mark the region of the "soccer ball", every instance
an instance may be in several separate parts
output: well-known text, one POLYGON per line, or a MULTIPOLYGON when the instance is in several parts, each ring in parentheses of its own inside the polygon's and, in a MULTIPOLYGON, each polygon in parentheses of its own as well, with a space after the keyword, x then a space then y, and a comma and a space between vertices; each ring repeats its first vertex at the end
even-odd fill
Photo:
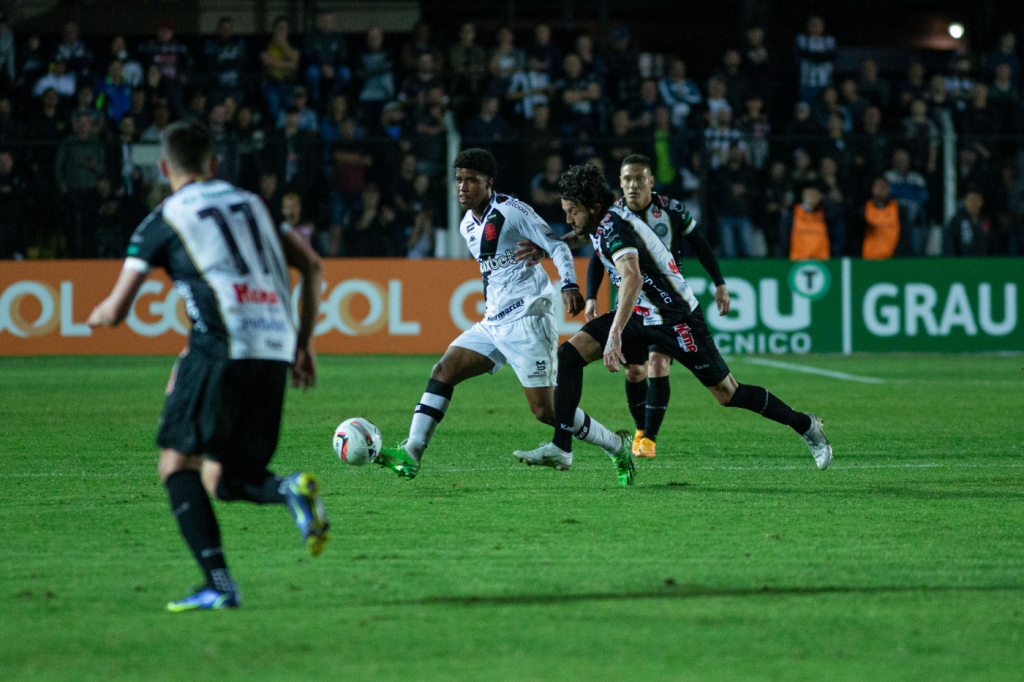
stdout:
POLYGON ((382 445, 382 437, 378 428, 369 421, 363 418, 351 418, 341 423, 335 430, 333 438, 333 446, 336 453, 346 464, 360 466, 375 460, 379 453, 382 445))

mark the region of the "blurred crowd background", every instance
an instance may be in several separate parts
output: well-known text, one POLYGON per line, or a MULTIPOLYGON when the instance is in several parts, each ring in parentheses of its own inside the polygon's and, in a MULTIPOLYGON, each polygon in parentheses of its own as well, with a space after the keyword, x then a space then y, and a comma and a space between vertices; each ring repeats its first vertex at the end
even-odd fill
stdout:
POLYGON ((437 33, 426 20, 404 33, 347 30, 344 13, 320 12, 301 33, 285 15, 273 21, 271 35, 238 35, 229 15, 219 20, 214 33, 181 35, 169 16, 141 37, 83 35, 76 21, 66 21, 49 33, 24 32, 0 15, 0 258, 121 258, 131 231, 170 191, 156 169, 160 131, 176 120, 200 121, 213 130, 221 177, 260 194, 278 221, 290 223, 324 256, 423 258, 450 254, 448 168, 453 149, 477 145, 491 150, 500 162, 496 188, 525 199, 560 232, 565 229, 557 191, 558 175, 572 164, 596 163, 617 190, 620 159, 637 152, 652 158, 657 190, 685 202, 723 258, 789 258, 1020 255, 1024 246, 1024 95, 1016 32, 1007 30, 984 45, 958 41, 955 49, 908 57, 904 70, 882 69, 875 59, 837 61, 841 48, 822 16, 807 16, 802 31, 770 40, 757 22, 737 26, 735 40, 693 69, 686 49, 652 50, 627 27, 611 25, 606 33, 566 29, 555 21, 484 29, 469 21, 437 33))

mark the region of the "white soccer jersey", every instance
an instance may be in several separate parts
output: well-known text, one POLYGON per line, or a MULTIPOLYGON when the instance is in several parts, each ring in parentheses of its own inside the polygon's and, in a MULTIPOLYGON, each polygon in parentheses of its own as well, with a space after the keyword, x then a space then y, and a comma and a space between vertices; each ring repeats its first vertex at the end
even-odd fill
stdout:
POLYGON ((290 284, 278 230, 260 197, 220 180, 191 182, 166 200, 136 229, 130 240, 125 267, 144 273, 156 266, 165 268, 185 302, 187 312, 193 323, 189 346, 222 358, 294 361, 297 333, 289 312, 290 284))
POLYGON ((558 239, 554 232, 530 206, 519 200, 502 194, 495 194, 483 212, 484 218, 479 221, 471 211, 467 211, 460 225, 460 231, 473 257, 478 260, 484 283, 486 310, 484 324, 495 324, 509 322, 525 315, 543 314, 553 308, 555 291, 546 272, 540 266, 528 266, 523 262, 515 260, 514 252, 519 241, 530 240, 550 254, 558 270, 562 290, 578 288, 571 250, 558 239))

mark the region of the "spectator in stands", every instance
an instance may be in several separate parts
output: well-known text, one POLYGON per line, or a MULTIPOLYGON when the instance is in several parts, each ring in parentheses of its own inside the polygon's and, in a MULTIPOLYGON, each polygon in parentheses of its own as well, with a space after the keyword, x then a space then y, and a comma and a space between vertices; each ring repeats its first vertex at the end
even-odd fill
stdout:
POLYGON ((185 82, 191 67, 191 55, 187 46, 174 38, 174 22, 170 19, 164 19, 158 24, 156 40, 151 40, 140 47, 139 51, 146 63, 159 66, 168 94, 172 108, 176 111, 180 110, 185 82))
POLYGON ((654 110, 661 104, 658 93, 657 82, 652 79, 646 79, 641 82, 639 97, 631 103, 630 112, 631 126, 645 130, 652 130, 654 110))
POLYGON ((499 114, 500 103, 497 97, 487 96, 483 100, 479 114, 468 121, 464 127, 464 133, 466 138, 473 141, 475 145, 485 146, 490 143, 500 141, 506 138, 509 133, 508 125, 499 114))
POLYGON ((793 261, 814 260, 828 260, 832 254, 831 241, 832 226, 828 223, 823 205, 823 192, 819 185, 810 182, 802 188, 800 193, 801 201, 790 211, 784 212, 780 223, 780 235, 779 242, 781 253, 793 261))
POLYGON ((702 102, 702 95, 698 86, 686 76, 686 64, 681 58, 672 58, 667 75, 658 82, 659 93, 663 102, 670 108, 672 124, 677 130, 683 130, 686 126, 687 120, 694 108, 702 102))
POLYGON ((183 120, 200 125, 206 125, 208 114, 208 99, 206 93, 201 90, 195 90, 189 102, 189 106, 182 116, 183 120))
POLYGON ((863 240, 861 252, 862 257, 867 260, 889 259, 895 256, 909 256, 909 242, 905 231, 901 230, 900 204, 891 197, 889 181, 883 176, 878 176, 873 179, 871 187, 871 198, 866 202, 863 214, 863 240))
POLYGON ((891 145, 888 135, 881 130, 882 114, 876 105, 866 108, 862 118, 862 133, 854 137, 852 141, 853 153, 853 164, 855 169, 859 170, 862 177, 875 178, 882 174, 888 167, 892 157, 891 145))
POLYGON ((745 30, 746 46, 744 54, 744 65, 751 80, 751 87, 766 100, 771 100, 774 89, 774 74, 775 66, 773 56, 765 44, 765 34, 764 27, 759 25, 752 25, 745 30))
POLYGON ((964 196, 961 209, 946 223, 944 230, 943 255, 947 257, 960 256, 968 256, 981 257, 988 256, 992 229, 990 219, 982 214, 984 199, 980 190, 972 187, 964 196))
POLYGON ((704 132, 704 146, 709 158, 709 168, 713 171, 728 163, 729 151, 734 145, 742 144, 742 134, 732 126, 732 110, 727 107, 718 110, 713 116, 712 123, 704 132))
POLYGON ((903 132, 904 144, 910 153, 911 157, 911 167, 919 172, 929 174, 936 172, 937 168, 940 138, 938 129, 934 122, 928 117, 927 103, 922 99, 915 99, 910 105, 910 115, 903 120, 903 132))
POLYGON ((453 106, 457 116, 462 120, 473 108, 473 102, 482 93, 487 74, 487 59, 483 48, 475 43, 477 34, 475 25, 471 22, 464 22, 459 31, 459 42, 450 49, 448 58, 453 106))
POLYGON ((400 55, 402 71, 407 74, 417 70, 420 58, 424 55, 430 55, 437 70, 442 71, 444 64, 443 53, 433 42, 431 36, 431 26, 426 22, 421 20, 414 26, 412 40, 406 43, 403 47, 400 55))
POLYGON ((960 125, 963 146, 971 146, 986 160, 992 158, 993 136, 1001 133, 999 117, 988 104, 988 87, 983 83, 974 83, 972 90, 972 100, 961 116, 960 125))
POLYGON ((30 88, 47 73, 49 60, 43 55, 39 35, 31 35, 26 42, 21 58, 21 66, 16 81, 17 88, 30 88))
POLYGON ((988 99, 998 121, 999 130, 1009 131, 1014 129, 1017 115, 1021 102, 1020 95, 1012 80, 1012 70, 1010 64, 1000 63, 995 66, 994 80, 988 89, 988 99))
POLYGON ((140 141, 151 144, 160 142, 160 136, 163 131, 171 122, 171 114, 169 109, 166 104, 161 104, 153 108, 153 121, 151 125, 141 133, 140 141))
POLYGON ((827 221, 830 226, 830 244, 833 256, 842 256, 846 243, 847 219, 852 196, 850 177, 848 173, 842 172, 835 158, 830 156, 822 156, 819 163, 818 182, 823 194, 822 200, 827 221))
POLYGON ((408 77, 403 83, 397 99, 407 107, 425 104, 425 96, 427 91, 434 88, 443 88, 443 83, 436 71, 434 56, 429 51, 419 55, 416 65, 416 72, 408 77))
POLYGON ((16 80, 15 41, 13 32, 8 25, 6 12, 0 12, 0 93, 6 93, 16 80))
POLYGON ((102 133, 106 127, 106 119, 102 110, 98 108, 92 86, 83 84, 79 86, 76 92, 76 107, 68 118, 69 122, 73 122, 78 115, 85 115, 91 117, 93 124, 93 131, 97 133, 102 133))
POLYGON ((74 134, 64 139, 58 149, 54 164, 54 177, 68 213, 69 246, 74 257, 89 257, 95 253, 95 235, 89 232, 83 222, 87 204, 98 183, 104 176, 106 168, 106 158, 104 146, 93 135, 91 117, 80 114, 74 121, 74 134))
POLYGON ((344 35, 336 29, 335 14, 331 12, 323 12, 317 16, 315 30, 306 36, 303 52, 306 64, 305 82, 313 102, 320 102, 321 97, 331 97, 341 92, 351 78, 351 72, 347 65, 347 45, 344 35))
POLYGON ((847 133, 852 132, 859 127, 863 119, 864 111, 871 105, 865 98, 861 97, 858 91, 857 80, 853 78, 846 78, 840 85, 841 102, 840 106, 847 112, 851 126, 847 133))
POLYGON ((490 56, 489 69, 492 77, 488 93, 501 96, 508 92, 513 74, 525 67, 525 51, 514 46, 514 33, 509 27, 500 27, 497 33, 497 46, 490 56))
POLYGON ((41 97, 46 90, 53 89, 59 96, 69 98, 75 95, 77 88, 77 79, 76 74, 67 70, 67 61, 63 59, 57 59, 53 63, 51 71, 36 82, 33 88, 33 94, 37 97, 41 97))
MULTIPOLYGON (((966 107, 973 97, 973 89, 976 81, 973 77, 973 68, 970 56, 967 52, 957 50, 952 60, 952 69, 946 79, 946 89, 951 100, 962 110, 966 107)), ((921 96, 915 93, 914 97, 921 96)))
POLYGON ((1024 247, 1024 184, 1014 163, 1007 163, 1002 167, 1001 181, 990 203, 990 213, 995 216, 995 228, 992 251, 993 255, 1020 256, 1024 247))
POLYGON ((913 256, 924 255, 926 223, 926 206, 929 196, 927 185, 921 174, 911 169, 911 157, 907 150, 901 148, 894 151, 892 169, 885 173, 885 178, 889 181, 891 196, 899 202, 905 221, 900 223, 904 229, 910 228, 910 249, 913 256))
POLYGON ((798 138, 807 138, 821 135, 823 131, 814 120, 811 115, 811 104, 804 102, 798 102, 794 108, 794 116, 787 125, 785 132, 786 136, 797 139, 792 140, 792 144, 799 146, 805 146, 809 140, 798 138))
POLYGON ((715 210, 723 256, 727 258, 743 257, 749 258, 754 256, 754 229, 750 218, 751 212, 751 199, 758 195, 756 173, 748 166, 745 149, 741 146, 736 143, 729 148, 727 163, 716 171, 714 178, 715 196, 715 210))
POLYGON ((806 33, 797 35, 794 45, 794 50, 799 76, 799 101, 814 102, 822 89, 832 84, 836 50, 836 42, 834 36, 826 35, 824 21, 820 16, 813 15, 808 19, 806 33))
POLYGON ((180 102, 175 99, 171 87, 164 78, 159 65, 150 65, 146 71, 146 78, 142 88, 146 95, 146 105, 151 111, 158 105, 163 105, 169 107, 177 114, 180 110, 180 102))
POLYGON ((444 171, 446 152, 445 104, 438 88, 427 92, 427 101, 424 106, 418 107, 412 118, 412 150, 418 159, 419 171, 433 177, 444 171))
POLYGON ((109 64, 106 77, 98 83, 98 95, 95 106, 104 111, 107 117, 117 123, 131 109, 131 87, 125 80, 123 76, 123 63, 115 59, 109 64))
POLYGON ((21 260, 26 257, 28 248, 28 231, 24 213, 27 188, 23 179, 15 169, 15 160, 10 150, 4 149, 0 151, 0 259, 10 259, 21 260))
POLYGON ((132 90, 129 113, 125 114, 135 121, 136 130, 140 131, 145 130, 152 122, 149 108, 147 104, 147 97, 146 92, 140 89, 132 90))
POLYGON ((829 126, 829 119, 834 115, 838 114, 842 121, 842 132, 849 134, 853 129, 853 122, 849 111, 840 103, 838 90, 831 86, 822 89, 818 100, 811 106, 819 125, 823 129, 827 130, 829 126))
POLYGON ((582 71, 582 62, 576 54, 569 54, 563 59, 564 78, 555 84, 555 90, 561 93, 563 135, 572 136, 579 132, 591 132, 596 130, 599 113, 598 103, 602 96, 602 88, 593 76, 585 76, 582 71))
POLYGON ((908 68, 906 79, 899 85, 899 107, 901 116, 909 113, 910 104, 916 99, 920 99, 926 97, 929 85, 926 79, 926 71, 924 65, 919 61, 914 60, 908 68))
POLYGON ((380 191, 376 185, 371 184, 366 187, 362 195, 361 213, 344 232, 345 248, 345 255, 349 257, 388 257, 391 253, 392 232, 396 228, 394 211, 390 206, 382 205, 380 191))
POLYGON ((281 200, 281 214, 283 218, 282 228, 290 231, 297 235, 304 243, 320 252, 315 239, 315 224, 310 220, 303 220, 302 211, 302 197, 297 193, 291 192, 284 195, 281 200))
POLYGON ((828 118, 827 139, 818 145, 816 154, 819 158, 828 157, 836 161, 840 174, 845 175, 851 171, 854 158, 854 151, 844 131, 844 117, 840 112, 835 112, 828 118))
POLYGON ((390 203, 395 209, 399 223, 405 225, 411 225, 415 217, 412 205, 414 198, 414 182, 417 176, 416 170, 417 162, 416 157, 412 154, 404 154, 399 165, 398 175, 392 181, 390 191, 391 199, 390 203))
POLYGON ((552 42, 552 33, 550 25, 546 23, 541 23, 534 27, 534 41, 526 50, 527 58, 534 57, 537 61, 537 69, 549 75, 558 68, 562 61, 561 51, 552 42))
POLYGON ((264 70, 263 93, 268 119, 277 123, 281 114, 291 103, 296 83, 300 57, 300 52, 289 43, 290 22, 286 17, 278 17, 273 24, 272 37, 265 51, 261 53, 260 58, 264 70))
POLYGON ((790 185, 794 187, 800 187, 809 183, 817 182, 818 178, 817 170, 813 165, 813 160, 810 154, 806 149, 801 147, 794 150, 793 155, 793 166, 790 171, 789 180, 790 185))
POLYGON ((116 194, 129 197, 137 201, 140 206, 144 206, 146 191, 142 171, 135 163, 134 157, 138 134, 134 121, 131 117, 125 116, 119 121, 117 139, 107 146, 107 169, 106 176, 113 180, 112 190, 116 194))
POLYGON ((727 97, 727 89, 724 81, 717 77, 713 77, 708 80, 707 88, 708 92, 706 103, 706 116, 708 123, 712 123, 720 110, 727 109, 732 110, 727 97))
POLYGON ((606 60, 601 56, 595 53, 593 42, 593 38, 588 34, 583 33, 578 36, 576 42, 576 50, 575 52, 580 59, 582 66, 582 71, 585 76, 591 77, 603 87, 608 75, 608 66, 606 60))
POLYGON ((406 245, 407 259, 420 259, 432 257, 434 249, 434 233, 432 225, 432 214, 426 210, 416 213, 413 225, 407 236, 406 245))
POLYGON ((362 52, 357 63, 355 75, 361 85, 359 100, 363 120, 377 128, 385 105, 395 97, 395 84, 392 59, 383 46, 383 31, 377 27, 371 27, 366 34, 366 50, 362 52))
POLYGON ((764 234, 770 255, 777 255, 777 249, 779 234, 777 227, 780 223, 782 213, 792 209, 793 199, 793 191, 788 179, 788 172, 785 163, 781 161, 775 161, 771 166, 763 194, 764 201, 761 224, 770 228, 764 230, 764 234))
POLYGON ((998 47, 986 56, 985 64, 989 77, 994 77, 996 68, 1001 64, 1005 64, 1011 68, 1011 79, 1014 84, 1020 84, 1020 61, 1016 51, 1016 36, 1014 32, 1006 31, 1000 38, 998 47))
MULTIPOLYGON (((64 138, 69 128, 67 120, 59 109, 59 96, 54 88, 49 88, 41 94, 41 108, 38 114, 30 118, 26 129, 29 138, 35 141, 41 141, 58 142, 64 138)), ((33 151, 34 155, 41 160, 43 156, 48 158, 48 164, 52 169, 53 153, 48 146, 43 146, 33 151)))
POLYGON ((530 204, 537 212, 555 231, 560 236, 566 233, 565 217, 561 207, 558 185, 564 166, 562 156, 553 153, 546 158, 543 172, 536 174, 530 182, 530 204))
POLYGON ((607 93, 613 103, 619 106, 628 104, 632 98, 636 96, 640 84, 639 61, 639 51, 632 43, 629 29, 620 25, 613 30, 611 37, 611 49, 608 54, 607 93))
MULTIPOLYGON (((623 159, 632 154, 642 154, 646 156, 653 156, 653 150, 649 149, 651 137, 639 135, 633 130, 628 112, 622 108, 612 113, 610 134, 602 145, 601 157, 608 160, 611 166, 619 168, 623 159)), ((669 131, 664 134, 667 139, 682 141, 669 131)), ((651 131, 654 136, 659 136, 659 131, 651 131)))
POLYGON ((278 176, 273 172, 269 170, 265 170, 260 174, 258 182, 258 193, 271 215, 276 225, 283 222, 283 216, 281 212, 282 198, 283 194, 280 189, 278 181, 278 176))
MULTIPOLYGON (((331 97, 329 112, 322 117, 319 130, 321 140, 328 143, 341 139, 340 128, 345 121, 352 119, 347 98, 342 94, 338 94, 331 97)), ((359 125, 355 124, 356 137, 363 138, 363 132, 359 125)))
POLYGON ((749 152, 751 166, 758 171, 764 169, 768 159, 770 150, 769 143, 769 138, 771 134, 771 127, 769 119, 763 109, 764 103, 762 96, 755 92, 750 95, 744 104, 744 112, 737 124, 737 128, 740 132, 749 152))
POLYGON ((743 64, 740 52, 736 49, 730 49, 725 52, 722 65, 716 70, 715 74, 726 85, 727 99, 734 112, 742 111, 743 103, 753 90, 746 72, 742 68, 743 64))
POLYGON ((958 198, 962 198, 965 189, 974 188, 986 188, 990 185, 988 169, 975 148, 970 146, 964 146, 959 150, 957 169, 957 185, 961 192, 958 198))
POLYGON ((110 50, 110 55, 111 61, 116 60, 122 62, 122 74, 126 82, 133 88, 140 86, 144 78, 144 70, 141 63, 131 55, 127 49, 125 39, 123 35, 117 35, 112 40, 110 50))
POLYGON ((54 61, 65 61, 68 71, 85 80, 89 80, 92 76, 92 69, 93 55, 84 42, 80 41, 78 24, 74 21, 66 21, 62 30, 62 40, 56 50, 54 61))
POLYGON ((551 124, 551 108, 546 105, 534 107, 533 118, 523 134, 524 140, 524 157, 527 175, 531 176, 542 169, 544 161, 549 155, 560 153, 561 145, 561 137, 551 124))
POLYGON ((888 111, 891 100, 891 87, 887 82, 879 78, 876 62, 872 59, 868 59, 861 63, 860 75, 857 82, 859 93, 864 96, 866 100, 881 111, 888 111))
POLYGON ((280 186, 287 191, 296 191, 306 197, 317 184, 322 161, 316 133, 300 127, 301 112, 294 104, 285 109, 285 124, 278 134, 268 139, 264 154, 267 167, 277 174, 280 186))
POLYGON ((929 116, 935 123, 941 133, 956 122, 959 113, 954 104, 949 100, 945 86, 945 77, 940 74, 936 74, 930 79, 928 95, 926 100, 929 108, 929 116))
POLYGON ((205 50, 206 67, 214 100, 220 100, 228 96, 233 97, 237 103, 245 102, 243 76, 243 71, 248 68, 248 50, 244 40, 233 34, 233 22, 230 16, 223 16, 217 22, 216 35, 206 41, 205 50))
POLYGON ((688 150, 683 137, 672 134, 671 125, 671 115, 667 107, 662 107, 654 109, 654 125, 647 143, 638 151, 650 153, 654 166, 653 172, 655 183, 655 189, 660 192, 664 192, 677 183, 678 175, 677 169, 685 164, 688 150))
MULTIPOLYGON (((315 133, 319 131, 320 126, 317 114, 314 110, 308 107, 308 94, 304 86, 299 85, 294 87, 291 93, 291 104, 288 109, 294 109, 298 111, 299 121, 298 126, 300 130, 315 133)), ((285 126, 285 120, 287 116, 287 111, 282 111, 277 120, 277 128, 282 130, 285 126)))
POLYGON ((14 117, 13 104, 9 97, 2 97, 0 100, 0 143, 4 143, 12 140, 24 138, 24 127, 19 119, 14 117))
POLYGON ((509 91, 506 98, 514 104, 514 110, 524 121, 532 120, 534 108, 539 105, 548 105, 553 89, 549 71, 542 68, 543 64, 539 57, 531 55, 527 60, 527 71, 517 71, 513 76, 509 91))
POLYGON ((213 152, 218 161, 217 177, 238 185, 241 181, 241 173, 237 134, 234 130, 228 127, 228 116, 227 107, 222 103, 218 103, 211 108, 208 120, 208 126, 211 135, 213 152))

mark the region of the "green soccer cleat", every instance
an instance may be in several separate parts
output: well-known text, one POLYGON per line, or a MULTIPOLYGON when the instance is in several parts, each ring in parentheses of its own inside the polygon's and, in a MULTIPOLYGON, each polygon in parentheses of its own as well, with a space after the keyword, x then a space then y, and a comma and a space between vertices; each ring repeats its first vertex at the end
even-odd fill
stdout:
POLYGON ((406 445, 407 441, 403 441, 394 448, 382 448, 378 456, 374 461, 381 466, 387 469, 394 471, 399 477, 411 480, 417 476, 420 466, 420 462, 413 457, 408 451, 406 445))
POLYGON ((627 430, 616 431, 616 435, 621 438, 621 444, 618 450, 614 453, 608 453, 615 465, 617 470, 618 482, 620 486, 628 486, 633 484, 636 471, 635 462, 632 450, 632 444, 633 438, 627 430))

